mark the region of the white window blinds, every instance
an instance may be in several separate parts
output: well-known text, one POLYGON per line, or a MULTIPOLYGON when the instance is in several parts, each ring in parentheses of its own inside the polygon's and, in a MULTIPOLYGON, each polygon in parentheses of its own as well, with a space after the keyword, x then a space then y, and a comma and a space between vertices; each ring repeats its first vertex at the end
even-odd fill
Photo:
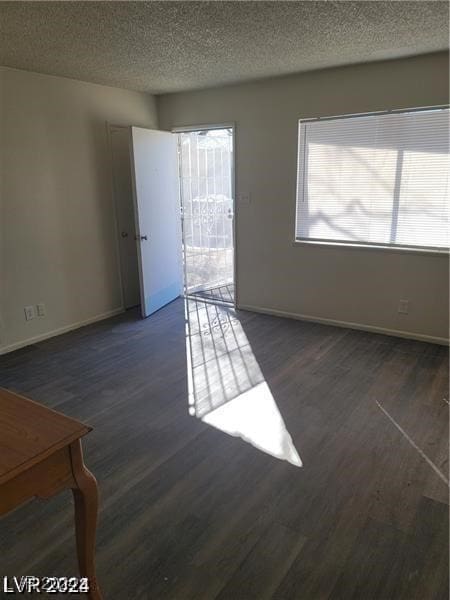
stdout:
POLYGON ((449 171, 449 109, 444 109, 425 110, 356 116, 310 121, 300 121, 297 187, 296 239, 374 245, 446 249, 449 245, 448 217, 449 171))

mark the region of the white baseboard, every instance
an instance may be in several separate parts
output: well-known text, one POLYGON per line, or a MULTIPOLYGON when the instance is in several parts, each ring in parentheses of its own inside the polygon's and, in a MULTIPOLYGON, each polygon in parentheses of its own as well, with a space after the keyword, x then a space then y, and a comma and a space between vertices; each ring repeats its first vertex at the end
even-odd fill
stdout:
POLYGON ((447 346, 449 345, 449 340, 445 338, 432 336, 424 334, 385 328, 358 323, 337 320, 283 311, 251 305, 240 304, 238 308, 243 310, 276 316, 317 323, 331 325, 339 327, 365 331, 403 338, 412 339, 447 346))
POLYGON ((95 316, 48 332, 0 348, 0 355, 2 355, 13 351, 45 340, 65 333, 79 328, 114 316, 123 312, 124 312, 124 308, 120 307, 95 316))
MULTIPOLYGON (((318 317, 314 316, 295 313, 251 305, 240 304, 238 309, 281 317, 336 326, 340 327, 365 331, 398 337, 433 343, 446 346, 449 345, 449 340, 445 338, 398 330, 384 328, 363 324, 318 317)), ((124 308, 120 307, 82 321, 77 322, 25 340, 11 344, 0 349, 0 355, 8 353, 13 351, 65 333, 96 322, 109 318, 124 312, 124 308)))

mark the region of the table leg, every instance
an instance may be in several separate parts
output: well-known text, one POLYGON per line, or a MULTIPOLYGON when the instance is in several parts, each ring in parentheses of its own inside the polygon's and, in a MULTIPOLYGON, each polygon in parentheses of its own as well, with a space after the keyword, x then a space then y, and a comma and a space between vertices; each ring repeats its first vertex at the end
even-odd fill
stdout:
POLYGON ((72 488, 75 505, 75 523, 77 551, 80 575, 89 579, 89 590, 88 597, 92 600, 101 600, 101 593, 96 579, 95 568, 95 542, 98 507, 98 491, 96 479, 84 465, 80 439, 70 445, 73 477, 77 487, 72 488))

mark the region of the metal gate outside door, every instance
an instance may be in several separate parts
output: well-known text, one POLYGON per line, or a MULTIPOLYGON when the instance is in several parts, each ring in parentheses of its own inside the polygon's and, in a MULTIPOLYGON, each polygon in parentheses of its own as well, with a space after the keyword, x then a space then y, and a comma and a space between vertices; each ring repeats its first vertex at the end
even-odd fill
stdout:
POLYGON ((233 168, 233 128, 212 128, 179 133, 181 204, 183 230, 183 252, 186 294, 214 301, 234 303, 234 233, 233 229, 234 207, 232 178, 233 168))

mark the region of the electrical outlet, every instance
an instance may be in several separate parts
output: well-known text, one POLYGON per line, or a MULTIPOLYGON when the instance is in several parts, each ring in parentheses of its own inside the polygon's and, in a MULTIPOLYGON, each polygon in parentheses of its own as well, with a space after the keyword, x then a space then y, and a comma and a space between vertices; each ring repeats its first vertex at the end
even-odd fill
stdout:
POLYGON ((36 305, 36 312, 38 317, 44 317, 46 314, 45 305, 44 303, 40 303, 36 305))
POLYGON ((409 314, 409 300, 399 300, 398 311, 398 313, 403 314, 409 314))
POLYGON ((24 306, 25 319, 28 321, 34 319, 35 315, 34 307, 32 306, 26 306, 25 308, 24 306))

